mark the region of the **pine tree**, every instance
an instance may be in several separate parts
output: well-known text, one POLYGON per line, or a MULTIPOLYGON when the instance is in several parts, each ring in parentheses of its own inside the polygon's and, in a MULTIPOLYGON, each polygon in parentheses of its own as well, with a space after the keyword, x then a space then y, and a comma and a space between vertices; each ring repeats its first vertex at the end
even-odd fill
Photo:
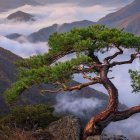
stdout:
MULTIPOLYGON (((119 104, 118 95, 118 91, 114 84, 113 84, 108 76, 108 72, 109 73, 113 67, 117 67, 119 65, 131 64, 140 54, 140 37, 134 35, 130 33, 123 32, 123 30, 119 30, 114 28, 108 28, 102 25, 98 25, 94 26, 90 26, 86 28, 78 29, 74 29, 69 32, 63 33, 56 33, 50 36, 48 43, 49 47, 49 51, 45 54, 32 57, 24 60, 18 63, 20 70, 17 82, 12 85, 11 88, 6 91, 5 96, 6 102, 10 104, 17 99, 20 94, 34 84, 47 83, 45 84, 51 83, 56 85, 56 90, 54 91, 46 89, 41 92, 51 92, 52 94, 67 91, 80 90, 85 87, 92 85, 100 84, 104 86, 108 93, 109 98, 108 101, 108 105, 106 109, 100 113, 92 117, 85 127, 83 134, 83 140, 85 140, 88 136, 101 134, 104 128, 112 122, 123 120, 128 118, 134 114, 140 112, 140 106, 136 106, 123 111, 118 111, 118 102, 119 104), (74 74, 81 74, 88 82, 73 86, 70 87, 68 84, 72 79, 74 74), (124 49, 133 49, 132 53, 129 60, 120 62, 113 60, 120 55, 124 55, 124 49), (96 55, 97 52, 102 52, 102 53, 110 51, 112 49, 116 49, 115 53, 101 60, 96 55), (59 59, 69 54, 75 53, 76 57, 68 61, 62 62, 58 62, 59 59), (94 76, 90 76, 88 75, 94 73, 94 76)), ((140 90, 140 73, 137 71, 131 71, 130 72, 132 80, 132 85, 135 92, 140 90)))

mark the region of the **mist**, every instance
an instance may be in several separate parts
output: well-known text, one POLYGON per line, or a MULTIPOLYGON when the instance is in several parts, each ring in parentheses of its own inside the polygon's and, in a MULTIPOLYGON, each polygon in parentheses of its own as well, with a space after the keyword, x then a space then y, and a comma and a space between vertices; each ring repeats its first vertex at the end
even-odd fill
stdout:
POLYGON ((97 5, 99 4, 104 6, 104 5, 108 6, 119 5, 126 5, 128 3, 134 1, 132 0, 123 0, 125 1, 117 0, 114 1, 110 0, 106 1, 100 0, 88 0, 90 1, 82 0, 76 0, 78 1, 72 0, 35 0, 36 2, 44 4, 48 4, 63 3, 71 3, 82 6, 97 5))
POLYGON ((41 42, 35 43, 31 43, 27 41, 23 40, 25 41, 22 43, 19 42, 14 40, 7 39, 6 37, 2 36, 0 36, 0 47, 2 47, 8 50, 9 50, 14 53, 24 58, 26 58, 30 56, 41 54, 42 54, 48 51, 47 43, 41 42))
POLYGON ((103 133, 118 135, 123 135, 127 137, 128 138, 130 139, 128 140, 139 140, 140 138, 140 123, 139 125, 140 119, 140 114, 136 114, 138 115, 135 115, 126 120, 121 121, 113 123, 112 123, 105 129, 103 133))
MULTIPOLYGON (((101 109, 104 105, 104 101, 102 101, 94 97, 87 98, 85 97, 79 96, 79 93, 75 91, 71 92, 66 92, 62 94, 58 94, 56 97, 56 103, 54 106, 55 109, 54 114, 61 116, 66 115, 71 115, 76 117, 79 118, 83 128, 89 120, 95 115, 100 112, 101 109)), ((126 137, 130 140, 136 140, 140 139, 139 130, 140 132, 140 124, 139 126, 140 118, 140 114, 136 114, 134 115, 128 119, 117 122, 114 122, 110 124, 104 129, 103 134, 118 135, 122 135, 126 137)))
POLYGON ((56 105, 54 106, 55 110, 55 113, 60 114, 68 114, 73 115, 77 117, 82 119, 83 121, 83 119, 87 121, 88 120, 94 115, 95 115, 95 111, 96 113, 98 109, 99 108, 104 105, 102 105, 102 101, 97 99, 98 98, 91 97, 93 98, 88 98, 82 97, 78 95, 79 93, 75 91, 73 92, 68 92, 62 95, 58 95, 56 98, 56 105))
POLYGON ((13 33, 17 33, 25 35, 28 35, 41 29, 45 27, 47 27, 53 24, 58 24, 69 23, 74 21, 85 20, 83 19, 94 21, 96 21, 107 14, 111 12, 116 11, 116 7, 106 7, 99 5, 94 5, 87 7, 82 7, 75 5, 71 4, 67 4, 61 3, 63 4, 56 4, 49 6, 50 5, 44 6, 33 6, 27 5, 20 7, 16 9, 10 10, 8 12, 4 12, 0 14, 0 34, 5 36, 6 35, 13 33), (26 12, 35 16, 36 21, 34 22, 14 22, 7 20, 6 19, 9 14, 19 11, 20 10, 26 12))

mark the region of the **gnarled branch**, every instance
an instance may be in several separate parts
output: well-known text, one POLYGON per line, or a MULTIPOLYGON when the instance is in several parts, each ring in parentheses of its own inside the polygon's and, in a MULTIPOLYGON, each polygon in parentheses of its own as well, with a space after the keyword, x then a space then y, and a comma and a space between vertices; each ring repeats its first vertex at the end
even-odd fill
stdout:
POLYGON ((112 67, 117 65, 130 64, 137 58, 140 53, 134 53, 136 54, 131 54, 130 59, 127 61, 116 62, 112 62, 109 66, 112 67))
POLYGON ((63 87, 58 89, 58 90, 53 91, 55 90, 43 90, 40 92, 46 92, 57 93, 65 91, 71 91, 76 90, 80 90, 85 87, 92 85, 101 83, 101 79, 98 77, 94 77, 96 78, 93 78, 91 82, 84 83, 74 86, 70 87, 65 85, 65 87, 63 84, 63 87))
POLYGON ((116 48, 120 51, 118 52, 117 52, 113 55, 109 56, 104 59, 104 63, 107 64, 109 64, 110 61, 118 56, 118 55, 123 54, 123 50, 119 47, 116 48))
POLYGON ((64 90, 61 88, 57 90, 41 90, 42 93, 48 92, 53 93, 58 93, 64 90))
POLYGON ((115 116, 113 121, 118 121, 122 120, 127 119, 133 115, 137 113, 140 113, 140 106, 137 106, 130 108, 124 111, 120 111, 115 113, 115 116))

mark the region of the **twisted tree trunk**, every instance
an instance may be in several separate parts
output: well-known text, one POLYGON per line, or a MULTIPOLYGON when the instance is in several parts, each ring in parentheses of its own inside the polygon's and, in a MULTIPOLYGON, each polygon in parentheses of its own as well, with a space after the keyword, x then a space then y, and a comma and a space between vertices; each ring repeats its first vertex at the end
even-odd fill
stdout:
POLYGON ((110 66, 111 65, 105 65, 104 67, 103 65, 100 71, 100 74, 101 82, 108 92, 109 97, 108 104, 107 108, 102 112, 96 115, 89 121, 85 127, 83 134, 83 140, 87 140, 86 139, 88 136, 101 135, 101 134, 105 127, 106 127, 112 122, 114 122, 126 119, 133 115, 133 114, 138 113, 140 112, 140 106, 133 107, 128 109, 124 111, 118 111, 118 103, 119 105, 118 96, 118 91, 117 89, 107 76, 110 66))
POLYGON ((100 72, 100 76, 102 81, 102 83, 107 90, 109 95, 108 105, 106 109, 102 112, 98 114, 92 118, 91 119, 86 126, 83 133, 83 140, 86 140, 87 137, 93 135, 91 136, 96 135, 100 135, 105 127, 111 122, 113 121, 115 113, 116 113, 118 106, 118 91, 111 81, 107 77, 108 72, 109 68, 108 66, 104 66, 101 70, 100 72))

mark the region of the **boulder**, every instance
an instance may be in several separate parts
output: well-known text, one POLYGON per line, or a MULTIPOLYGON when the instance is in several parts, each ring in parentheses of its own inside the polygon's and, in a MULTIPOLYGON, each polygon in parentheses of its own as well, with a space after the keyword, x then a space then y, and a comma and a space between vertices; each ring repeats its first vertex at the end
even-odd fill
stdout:
POLYGON ((69 116, 68 116, 66 117, 65 117, 59 120, 54 122, 47 127, 46 129, 39 132, 39 131, 34 133, 33 135, 36 140, 80 140, 80 130, 79 119, 69 116))

